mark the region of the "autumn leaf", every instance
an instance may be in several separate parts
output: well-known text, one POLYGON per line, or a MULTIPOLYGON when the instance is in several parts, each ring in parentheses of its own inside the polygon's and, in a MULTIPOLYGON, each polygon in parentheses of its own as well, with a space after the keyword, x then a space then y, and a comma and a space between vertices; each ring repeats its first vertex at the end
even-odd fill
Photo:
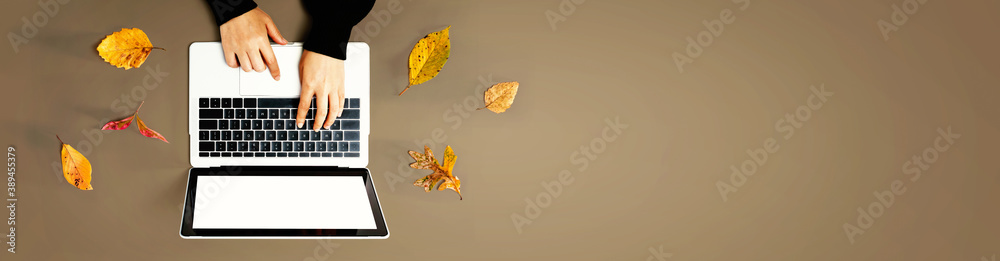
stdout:
POLYGON ((417 42, 411 51, 408 60, 408 71, 409 81, 408 86, 398 95, 401 95, 412 86, 423 83, 437 76, 440 71, 449 58, 450 52, 450 38, 449 33, 450 25, 444 29, 440 31, 428 34, 417 42))
POLYGON ((147 35, 141 30, 137 28, 128 29, 123 27, 122 30, 107 36, 103 39, 97 48, 100 56, 107 62, 119 68, 131 69, 132 67, 138 68, 146 59, 153 49, 157 49, 166 50, 163 48, 157 47, 153 47, 147 35))
POLYGON ((484 93, 484 100, 485 106, 476 110, 487 109, 498 114, 506 111, 511 105, 517 93, 519 83, 515 81, 513 82, 504 82, 495 84, 484 93))
POLYGON ((430 148, 425 145, 425 153, 423 154, 413 151, 408 151, 408 154, 416 161, 410 164, 411 167, 417 169, 428 169, 434 172, 413 182, 415 186, 422 187, 428 192, 439 183, 438 190, 450 189, 456 191, 462 200, 460 189, 460 179, 451 174, 457 158, 450 146, 447 146, 444 156, 444 164, 440 166, 434 157, 430 148))
POLYGON ((65 179, 71 184, 82 190, 92 190, 91 181, 91 176, 92 168, 88 159, 71 146, 65 143, 57 136, 61 144, 61 150, 62 168, 65 179))
POLYGON ((141 134, 147 137, 154 138, 161 140, 167 143, 169 143, 162 135, 155 131, 147 127, 141 119, 142 118, 136 117, 136 121, 138 122, 138 127, 139 129, 141 134))
POLYGON ((143 121, 138 117, 138 112, 144 103, 144 100, 136 110, 133 115, 123 119, 119 120, 111 121, 105 124, 102 128, 102 130, 121 130, 125 129, 129 126, 134 118, 138 123, 138 127, 141 134, 147 137, 159 139, 165 142, 170 143, 162 135, 155 131, 147 127, 143 121))

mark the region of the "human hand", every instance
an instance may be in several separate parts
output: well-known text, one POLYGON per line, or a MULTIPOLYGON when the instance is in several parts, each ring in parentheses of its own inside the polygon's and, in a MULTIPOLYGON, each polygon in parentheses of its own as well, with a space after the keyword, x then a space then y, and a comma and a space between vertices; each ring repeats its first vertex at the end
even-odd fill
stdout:
POLYGON ((226 62, 231 68, 241 67, 246 72, 252 71, 261 72, 268 68, 274 80, 280 80, 280 73, 275 56, 271 48, 268 36, 277 43, 284 45, 289 42, 282 37, 269 15, 259 8, 255 8, 250 11, 228 21, 220 26, 221 39, 226 62))
POLYGON ((302 129, 312 98, 316 96, 316 111, 313 129, 317 131, 321 128, 329 128, 341 114, 343 110, 345 94, 344 83, 344 61, 311 51, 304 50, 301 58, 299 67, 301 87, 301 93, 296 120, 296 126, 302 129))

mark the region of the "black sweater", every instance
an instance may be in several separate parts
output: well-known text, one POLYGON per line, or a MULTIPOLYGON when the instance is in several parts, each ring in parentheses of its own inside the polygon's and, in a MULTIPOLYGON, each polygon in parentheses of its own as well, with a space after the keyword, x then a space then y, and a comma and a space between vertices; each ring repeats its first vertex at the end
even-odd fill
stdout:
MULTIPOLYGON (((311 18, 311 27, 304 44, 304 49, 342 60, 346 59, 346 49, 350 36, 352 28, 366 16, 373 7, 375 0, 302 0, 304 8, 311 18)), ((251 0, 207 0, 214 13, 218 26, 257 7, 256 3, 251 0)))

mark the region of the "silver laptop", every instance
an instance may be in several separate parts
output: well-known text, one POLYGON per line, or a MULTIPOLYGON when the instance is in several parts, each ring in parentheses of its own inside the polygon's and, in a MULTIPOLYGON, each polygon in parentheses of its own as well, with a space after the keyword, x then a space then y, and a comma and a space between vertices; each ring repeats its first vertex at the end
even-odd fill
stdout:
POLYGON ((191 172, 189 176, 181 234, 185 238, 306 238, 324 237, 345 238, 387 238, 388 232, 368 169, 370 88, 369 46, 364 43, 348 43, 345 65, 345 109, 328 130, 312 131, 315 106, 314 102, 302 129, 295 126, 300 90, 298 64, 303 50, 302 43, 271 44, 283 77, 276 82, 268 72, 246 72, 226 65, 221 44, 217 42, 196 42, 189 46, 189 123, 191 172), (281 215, 273 215, 277 204, 281 215))

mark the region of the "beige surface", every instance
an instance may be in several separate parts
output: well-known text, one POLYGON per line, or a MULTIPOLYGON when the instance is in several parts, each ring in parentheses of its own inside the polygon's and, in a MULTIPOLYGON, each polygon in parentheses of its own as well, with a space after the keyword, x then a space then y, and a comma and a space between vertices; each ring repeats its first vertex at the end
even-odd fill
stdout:
MULTIPOLYGON (((590 1, 562 7, 567 16, 552 29, 545 12, 560 13, 560 1, 402 1, 396 14, 381 0, 372 11, 383 15, 384 25, 372 14, 363 21, 372 49, 372 170, 392 235, 390 239, 355 241, 279 240, 183 240, 177 235, 188 161, 187 130, 187 45, 194 41, 217 41, 218 31, 201 1, 70 1, 15 54, 10 44, 0 48, 0 74, 3 80, 1 142, 17 147, 18 253, 0 253, 1 260, 392 260, 396 259, 479 260, 977 260, 1000 252, 998 153, 1000 56, 996 1, 928 1, 885 41, 876 22, 891 21, 892 7, 904 1, 753 1, 745 11, 729 0, 706 1, 590 1), (137 91, 151 68, 170 74, 145 94, 142 118, 172 142, 167 144, 139 136, 134 130, 103 134, 88 156, 95 167, 94 191, 78 191, 50 166, 58 157, 57 134, 77 147, 105 119, 119 116, 116 100, 137 91), (413 142, 438 136, 432 147, 438 153, 451 144, 459 157, 454 173, 463 180, 463 202, 452 191, 425 193, 409 184, 424 172, 406 169, 406 150, 422 147, 413 142), (405 85, 405 59, 414 40, 452 24, 452 58, 437 78, 397 96, 405 85), (103 63, 94 49, 100 38, 123 27, 139 27, 166 52, 156 50, 141 68, 125 71, 103 63), (717 19, 724 9, 736 17, 681 73, 670 55, 687 47, 686 38, 705 30, 701 20, 717 19), (482 93, 481 78, 488 82, 519 81, 522 86, 512 108, 500 116, 487 111, 466 112, 462 102, 478 108, 482 93), (845 223, 857 225, 858 209, 879 201, 872 192, 888 191, 897 179, 906 189, 852 244, 843 229, 845 223), (749 179, 724 200, 715 184, 730 181, 731 167, 752 159, 745 150, 761 148, 772 137, 777 148, 749 179), (933 147, 940 127, 961 134, 915 182, 902 170, 907 161, 933 147), (809 117, 787 140, 784 117, 809 103, 812 85, 834 93, 819 109, 802 109, 809 117), (572 180, 540 213, 525 213, 526 197, 535 200, 564 169, 572 180), (607 118, 629 125, 619 134, 602 141, 607 118), (510 218, 513 213, 534 219, 519 232, 510 218), (602 149, 591 160, 574 152, 592 144, 602 149), (650 254, 661 247, 672 256, 650 254)), ((260 2, 289 40, 301 40, 306 20, 298 3, 260 2)), ((19 34, 22 21, 42 9, 32 0, 4 3, 2 29, 19 34)))

